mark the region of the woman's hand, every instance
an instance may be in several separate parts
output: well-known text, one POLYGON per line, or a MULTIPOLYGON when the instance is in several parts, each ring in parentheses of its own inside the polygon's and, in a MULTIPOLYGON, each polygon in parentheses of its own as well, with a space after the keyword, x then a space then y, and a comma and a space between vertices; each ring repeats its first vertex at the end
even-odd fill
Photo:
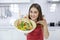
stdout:
POLYGON ((23 17, 29 19, 28 16, 29 15, 23 17))
POLYGON ((40 24, 44 26, 46 23, 46 21, 44 20, 40 20, 42 21, 38 21, 37 24, 40 24))
POLYGON ((48 27, 47 24, 46 20, 41 20, 43 21, 38 21, 37 24, 42 24, 43 26, 44 35, 46 39, 49 37, 48 27))

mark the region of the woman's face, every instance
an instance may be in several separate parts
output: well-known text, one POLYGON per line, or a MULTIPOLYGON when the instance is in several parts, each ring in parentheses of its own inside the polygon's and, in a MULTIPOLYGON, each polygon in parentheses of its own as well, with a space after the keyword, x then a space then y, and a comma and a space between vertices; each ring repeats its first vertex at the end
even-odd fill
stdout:
POLYGON ((38 17, 39 12, 38 11, 35 7, 32 7, 30 10, 30 18, 34 21, 36 21, 38 17))

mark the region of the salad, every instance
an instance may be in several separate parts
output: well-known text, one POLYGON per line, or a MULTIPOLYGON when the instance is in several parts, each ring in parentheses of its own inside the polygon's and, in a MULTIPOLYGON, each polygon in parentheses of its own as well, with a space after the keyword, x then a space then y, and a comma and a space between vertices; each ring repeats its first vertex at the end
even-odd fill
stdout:
POLYGON ((33 25, 31 21, 31 20, 23 18, 14 22, 16 23, 17 21, 16 28, 18 28, 20 30, 24 31, 28 31, 32 29, 33 29, 33 25))

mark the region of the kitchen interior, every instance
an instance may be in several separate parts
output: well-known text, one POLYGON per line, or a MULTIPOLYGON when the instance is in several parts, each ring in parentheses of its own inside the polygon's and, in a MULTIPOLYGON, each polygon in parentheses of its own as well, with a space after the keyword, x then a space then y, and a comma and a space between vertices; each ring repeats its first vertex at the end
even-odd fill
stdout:
POLYGON ((37 3, 41 5, 42 11, 43 14, 45 19, 46 19, 48 26, 49 34, 49 38, 44 40, 60 40, 60 0, 0 0, 0 40, 26 40, 26 36, 21 32, 15 29, 14 25, 14 21, 19 18, 23 18, 24 16, 28 15, 28 11, 31 4, 33 3, 37 3))

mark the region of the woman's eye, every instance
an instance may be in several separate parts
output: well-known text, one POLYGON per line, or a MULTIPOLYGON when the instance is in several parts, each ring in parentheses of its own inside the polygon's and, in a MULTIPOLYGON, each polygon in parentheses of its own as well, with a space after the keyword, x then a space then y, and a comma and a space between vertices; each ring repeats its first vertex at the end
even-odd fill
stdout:
POLYGON ((33 13, 38 13, 36 11, 33 13))
POLYGON ((29 12, 32 13, 32 11, 29 12))

